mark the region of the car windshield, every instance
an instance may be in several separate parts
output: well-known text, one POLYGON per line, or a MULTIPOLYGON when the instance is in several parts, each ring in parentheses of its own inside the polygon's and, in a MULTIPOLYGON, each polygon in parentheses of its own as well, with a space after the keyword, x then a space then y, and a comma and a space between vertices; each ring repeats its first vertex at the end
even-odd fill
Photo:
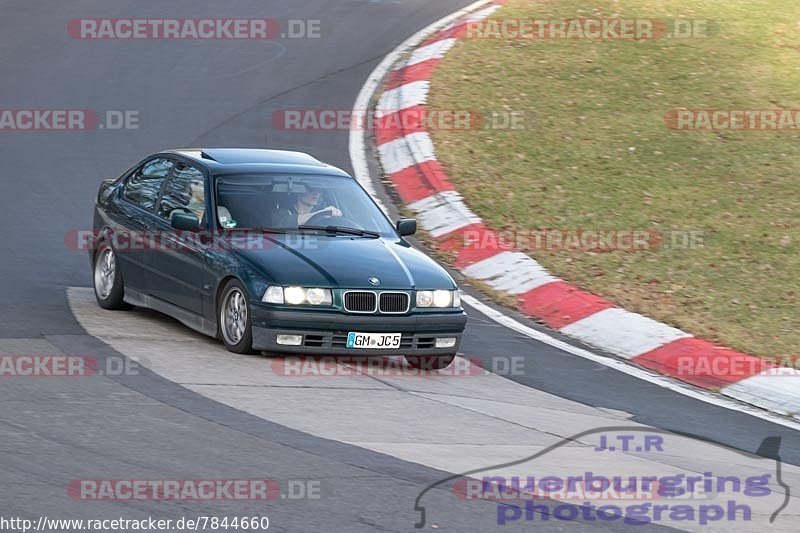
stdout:
POLYGON ((392 226, 368 195, 352 178, 329 176, 224 175, 216 177, 217 214, 221 228, 282 231, 306 231, 323 232, 331 234, 392 237, 396 235, 392 226))

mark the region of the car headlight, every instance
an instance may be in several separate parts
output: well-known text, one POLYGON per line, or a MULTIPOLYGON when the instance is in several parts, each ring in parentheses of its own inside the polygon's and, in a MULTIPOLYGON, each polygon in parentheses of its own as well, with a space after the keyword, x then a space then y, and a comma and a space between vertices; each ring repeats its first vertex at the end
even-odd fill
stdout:
POLYGON ((330 303, 330 291, 325 289, 317 288, 310 288, 306 290, 305 298, 307 302, 312 305, 322 305, 327 300, 328 303, 330 303))
POLYGON ((287 304, 296 305, 302 304, 305 300, 306 296, 305 290, 301 287, 292 286, 284 288, 284 297, 287 304))
POLYGON ((417 291, 416 296, 416 307, 431 307, 433 300, 433 291, 417 291))
POLYGON ((416 306, 422 308, 427 308, 432 307, 439 308, 460 307, 460 296, 458 290, 423 290, 416 292, 416 306))
POLYGON ((306 305, 332 305, 332 294, 330 289, 320 288, 309 288, 294 286, 287 287, 273 286, 269 286, 262 297, 262 302, 274 304, 306 305))
POLYGON ((269 286, 265 292, 261 302, 276 304, 284 304, 284 292, 283 287, 277 286, 269 286))

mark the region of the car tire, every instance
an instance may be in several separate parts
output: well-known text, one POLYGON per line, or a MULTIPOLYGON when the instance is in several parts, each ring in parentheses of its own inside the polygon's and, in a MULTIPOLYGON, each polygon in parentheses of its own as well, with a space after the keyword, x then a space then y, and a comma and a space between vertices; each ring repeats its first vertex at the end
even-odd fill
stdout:
POLYGON ((254 353, 252 347, 253 340, 252 335, 252 325, 251 312, 245 288, 238 280, 230 280, 224 285, 217 307, 217 318, 219 334, 226 348, 233 353, 248 354, 254 353))
POLYGON ((450 355, 434 356, 421 356, 415 355, 405 356, 406 361, 411 368, 430 371, 437 370, 441 370, 449 366, 455 360, 455 354, 450 355))
POLYGON ((132 308, 133 306, 124 302, 124 283, 121 270, 119 266, 119 262, 113 249, 109 244, 103 242, 99 246, 94 256, 93 265, 93 285, 95 296, 100 307, 110 310, 127 310, 132 308))

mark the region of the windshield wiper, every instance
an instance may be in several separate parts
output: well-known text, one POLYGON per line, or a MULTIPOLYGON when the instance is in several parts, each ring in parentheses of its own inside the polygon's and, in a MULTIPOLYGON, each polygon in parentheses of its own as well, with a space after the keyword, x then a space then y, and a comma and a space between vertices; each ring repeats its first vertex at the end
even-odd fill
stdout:
POLYGON ((381 236, 378 232, 348 227, 331 225, 327 226, 305 225, 301 225, 297 227, 300 230, 309 230, 324 231, 328 233, 352 235, 378 238, 381 236))
POLYGON ((233 231, 246 232, 257 232, 275 234, 285 234, 288 232, 287 229, 281 228, 269 228, 265 227, 245 228, 240 228, 226 228, 233 231))

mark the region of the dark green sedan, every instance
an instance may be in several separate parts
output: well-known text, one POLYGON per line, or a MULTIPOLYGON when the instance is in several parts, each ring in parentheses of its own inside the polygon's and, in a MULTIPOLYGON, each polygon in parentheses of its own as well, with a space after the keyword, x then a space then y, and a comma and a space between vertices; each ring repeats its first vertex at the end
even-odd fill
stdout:
POLYGON ((322 355, 404 355, 411 366, 438 369, 448 366, 457 352, 466 319, 455 282, 444 269, 402 238, 416 232, 416 221, 404 218, 393 226, 365 190, 349 174, 300 152, 251 149, 189 149, 167 151, 147 157, 118 178, 102 182, 97 199, 90 249, 95 293, 100 306, 109 310, 142 306, 168 314, 191 328, 222 340, 230 351, 322 355))

